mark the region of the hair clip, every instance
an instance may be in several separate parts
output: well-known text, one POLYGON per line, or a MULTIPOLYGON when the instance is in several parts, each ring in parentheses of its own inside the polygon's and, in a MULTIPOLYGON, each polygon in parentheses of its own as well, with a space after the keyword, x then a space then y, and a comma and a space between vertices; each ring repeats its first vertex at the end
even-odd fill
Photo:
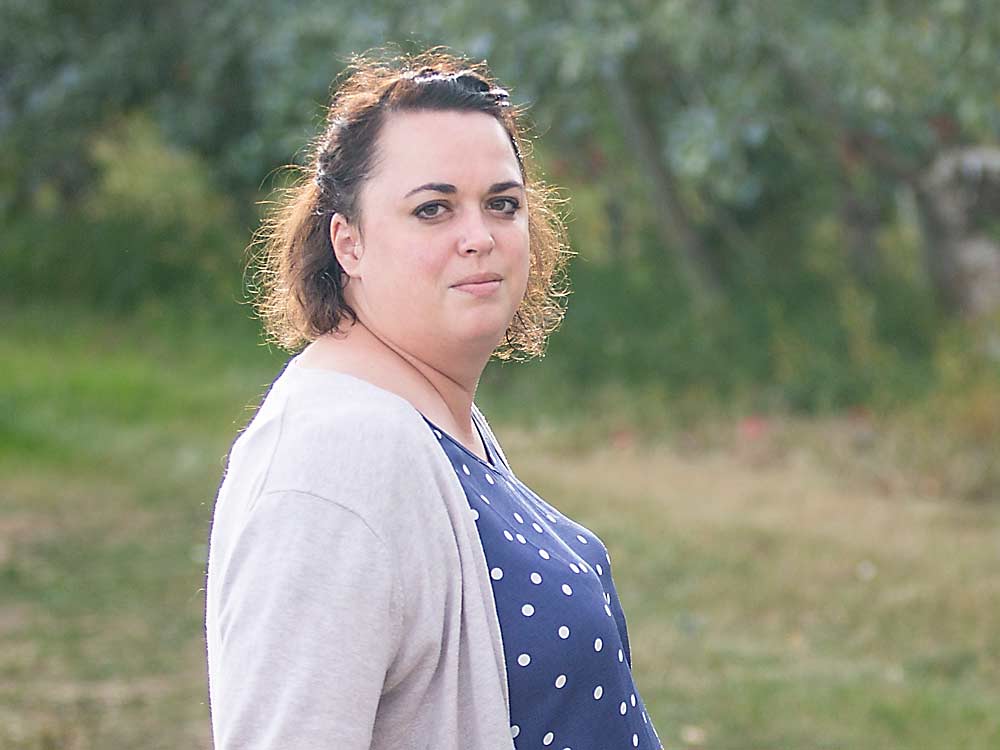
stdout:
POLYGON ((451 80, 466 90, 482 94, 492 99, 495 104, 500 107, 509 107, 509 92, 503 88, 493 87, 477 73, 468 69, 452 73, 443 73, 432 68, 424 68, 418 71, 407 71, 402 77, 421 83, 451 80))

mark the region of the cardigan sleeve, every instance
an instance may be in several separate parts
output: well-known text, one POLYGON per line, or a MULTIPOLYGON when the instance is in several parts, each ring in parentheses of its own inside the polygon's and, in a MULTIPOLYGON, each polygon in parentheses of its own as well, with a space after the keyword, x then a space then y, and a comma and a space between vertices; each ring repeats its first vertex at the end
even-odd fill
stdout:
POLYGON ((264 493, 248 512, 242 527, 233 534, 215 575, 220 578, 219 599, 214 605, 217 639, 210 669, 211 711, 216 750, 336 749, 365 750, 370 747, 375 716, 386 675, 401 639, 402 625, 396 569, 390 550, 359 514, 333 501, 302 491, 287 490, 264 493))

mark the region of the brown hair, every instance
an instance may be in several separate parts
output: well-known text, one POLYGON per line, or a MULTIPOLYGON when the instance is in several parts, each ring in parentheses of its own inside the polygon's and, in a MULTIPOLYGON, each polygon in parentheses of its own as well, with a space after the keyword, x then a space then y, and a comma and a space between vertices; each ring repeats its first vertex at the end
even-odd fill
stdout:
POLYGON ((536 177, 522 126, 524 112, 510 106, 507 92, 495 84, 484 64, 475 65, 437 49, 412 57, 398 55, 383 61, 370 55, 354 57, 328 108, 324 131, 313 142, 309 161, 262 222, 252 245, 259 249, 254 258, 256 306, 271 340, 290 351, 338 327, 345 318, 354 324, 357 314, 345 303, 343 291, 346 278, 334 254, 329 237, 330 216, 338 212, 350 221, 359 220, 358 192, 373 168, 378 136, 389 112, 423 110, 481 111, 496 118, 506 130, 519 163, 526 188, 531 260, 526 295, 494 356, 502 359, 541 356, 548 336, 562 321, 566 294, 565 264, 570 254, 555 192, 536 177))

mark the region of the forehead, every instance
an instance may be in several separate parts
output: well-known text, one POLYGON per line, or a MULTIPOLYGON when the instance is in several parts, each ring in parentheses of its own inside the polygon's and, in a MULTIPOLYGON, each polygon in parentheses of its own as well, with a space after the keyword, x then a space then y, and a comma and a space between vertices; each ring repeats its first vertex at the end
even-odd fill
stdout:
POLYGON ((392 112, 383 125, 376 147, 376 163, 370 180, 384 187, 394 187, 404 193, 415 186, 410 184, 413 180, 453 183, 460 189, 477 187, 478 183, 490 184, 507 180, 520 180, 520 168, 508 135, 502 124, 489 114, 478 112, 432 111, 392 112))

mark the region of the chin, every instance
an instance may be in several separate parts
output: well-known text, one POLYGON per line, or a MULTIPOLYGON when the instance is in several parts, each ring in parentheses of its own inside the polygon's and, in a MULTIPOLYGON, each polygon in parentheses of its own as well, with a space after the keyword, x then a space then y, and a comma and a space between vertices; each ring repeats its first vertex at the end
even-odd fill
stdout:
POLYGON ((501 327, 496 324, 471 326, 457 333, 456 338, 462 342, 462 346, 469 346, 478 348, 487 349, 492 352, 503 339, 509 324, 505 323, 501 327))

